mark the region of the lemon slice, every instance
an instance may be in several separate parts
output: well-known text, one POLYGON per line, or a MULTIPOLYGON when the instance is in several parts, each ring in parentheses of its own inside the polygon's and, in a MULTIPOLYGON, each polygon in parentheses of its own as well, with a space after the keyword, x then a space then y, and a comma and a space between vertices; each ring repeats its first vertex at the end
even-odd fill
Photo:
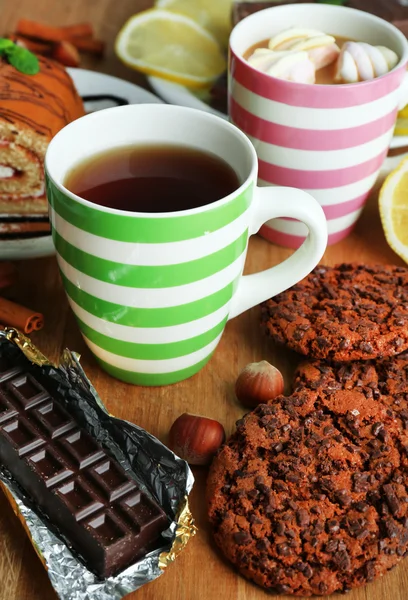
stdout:
POLYGON ((162 77, 181 84, 193 87, 206 87, 226 69, 226 62, 221 50, 215 38, 197 23, 188 17, 165 10, 151 9, 135 15, 128 20, 118 34, 115 44, 115 50, 119 58, 127 65, 146 74, 162 77))
POLYGON ((396 125, 394 132, 395 135, 408 135, 408 118, 399 116, 397 120, 396 125))
POLYGON ((385 180, 381 189, 379 199, 380 216, 387 241, 390 246, 404 261, 408 263, 408 158, 406 158, 400 164, 385 180))
POLYGON ((185 15, 191 18, 213 34, 219 43, 226 49, 229 37, 232 27, 231 15, 232 7, 232 0, 156 0, 156 7, 185 15))
POLYGON ((398 116, 399 117, 404 118, 408 118, 408 105, 403 108, 403 109, 399 111, 398 116))

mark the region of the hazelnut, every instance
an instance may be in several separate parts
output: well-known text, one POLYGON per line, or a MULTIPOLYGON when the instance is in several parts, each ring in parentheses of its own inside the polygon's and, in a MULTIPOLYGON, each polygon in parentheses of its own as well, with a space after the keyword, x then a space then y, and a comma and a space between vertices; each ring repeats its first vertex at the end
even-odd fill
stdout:
POLYGON ((215 453, 225 440, 225 432, 223 427, 218 421, 201 416, 185 413, 176 419, 171 428, 169 434, 169 446, 173 451, 177 455, 192 465, 205 465, 210 463, 215 453))
POLYGON ((246 407, 254 408, 259 404, 273 399, 283 393, 284 385, 284 381, 281 372, 267 361, 263 360, 257 363, 250 363, 243 369, 239 375, 235 385, 235 391, 237 399, 246 407))

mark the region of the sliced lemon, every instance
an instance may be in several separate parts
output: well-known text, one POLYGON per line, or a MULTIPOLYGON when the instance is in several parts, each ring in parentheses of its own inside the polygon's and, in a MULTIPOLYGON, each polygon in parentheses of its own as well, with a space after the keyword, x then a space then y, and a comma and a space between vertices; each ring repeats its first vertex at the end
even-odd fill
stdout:
POLYGON ((212 33, 219 43, 226 48, 232 27, 231 15, 232 5, 232 0, 156 0, 156 7, 185 15, 191 18, 212 33))
POLYGON ((408 118, 401 117, 399 116, 396 123, 395 132, 394 130, 395 135, 408 135, 408 118))
POLYGON ((115 50, 119 58, 127 65, 146 74, 162 77, 181 84, 193 87, 206 87, 226 69, 226 61, 218 44, 213 36, 197 23, 190 18, 183 15, 160 9, 151 9, 135 15, 128 20, 118 34, 115 44, 115 50))
POLYGON ((403 108, 403 109, 399 111, 398 116, 399 117, 404 118, 408 118, 408 105, 403 108))
POLYGON ((408 158, 405 158, 400 164, 385 180, 380 191, 379 202, 380 215, 384 231, 387 241, 390 246, 404 261, 408 263, 408 158))

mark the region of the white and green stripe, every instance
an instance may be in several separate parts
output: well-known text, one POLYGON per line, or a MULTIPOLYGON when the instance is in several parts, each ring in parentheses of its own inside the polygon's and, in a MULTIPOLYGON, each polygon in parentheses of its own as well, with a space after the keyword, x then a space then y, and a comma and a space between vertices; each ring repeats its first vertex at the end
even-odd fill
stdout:
MULTIPOLYGON (((188 378, 199 372, 204 365, 208 362, 212 355, 213 350, 208 356, 191 366, 174 371, 154 373, 146 372, 139 370, 135 372, 114 366, 96 355, 96 359, 103 369, 112 376, 120 380, 138 385, 148 386, 155 385, 155 386, 166 385, 178 382, 188 378)), ((143 370, 143 367, 138 368, 143 370)), ((93 349, 89 343, 90 348, 93 349)), ((214 350, 216 345, 215 343, 214 350)))
MULTIPOLYGON (((103 282, 112 283, 119 286, 142 289, 181 287, 210 277, 227 268, 241 257, 246 248, 247 240, 247 231, 243 232, 238 238, 219 251, 195 260, 177 264, 148 266, 136 264, 124 264, 120 262, 104 259, 87 252, 83 252, 60 235, 57 229, 53 227, 53 239, 58 255, 63 258, 66 262, 86 275, 103 282)), ((105 248, 110 245, 105 241, 105 248)))
POLYGON ((216 292, 198 300, 173 306, 161 308, 152 308, 136 307, 107 301, 97 297, 76 286, 70 279, 65 276, 60 259, 60 270, 65 289, 70 299, 87 312, 93 316, 104 315, 109 317, 109 323, 128 326, 132 329, 139 328, 164 328, 171 325, 175 326, 189 323, 211 314, 228 304, 237 287, 239 277, 233 282, 216 292))
POLYGON ((87 204, 81 204, 75 201, 55 186, 47 176, 47 196, 49 203, 56 213, 72 225, 88 233, 111 240, 141 244, 172 243, 200 238, 229 225, 245 212, 250 207, 253 191, 253 182, 230 202, 215 205, 207 210, 186 215, 182 213, 170 213, 166 217, 147 214, 146 217, 139 214, 109 212, 87 204))
POLYGON ((244 263, 248 236, 248 213, 252 195, 252 184, 229 202, 215 205, 200 213, 161 216, 119 213, 111 214, 99 207, 77 202, 58 188, 48 178, 47 185, 54 242, 64 285, 84 339, 103 367, 115 377, 143 385, 161 385, 174 382, 194 374, 207 362, 217 345, 228 317, 230 301, 237 287, 244 263))
POLYGON ((189 354, 178 357, 158 360, 156 359, 136 359, 122 356, 102 349, 91 341, 83 334, 84 338, 91 350, 99 359, 109 363, 112 367, 133 373, 134 375, 139 372, 152 375, 165 373, 169 374, 186 368, 190 368, 199 363, 210 356, 216 347, 222 334, 221 332, 213 341, 201 348, 189 354))

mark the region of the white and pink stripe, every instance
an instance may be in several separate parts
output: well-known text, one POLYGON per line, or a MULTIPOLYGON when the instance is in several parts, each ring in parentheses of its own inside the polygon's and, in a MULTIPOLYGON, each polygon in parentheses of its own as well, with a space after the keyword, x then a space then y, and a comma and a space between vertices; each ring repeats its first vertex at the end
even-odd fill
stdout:
MULTIPOLYGON (((329 86, 299 84, 271 77, 251 67, 242 57, 244 28, 251 29, 253 37, 262 19, 260 12, 240 24, 232 34, 230 52, 229 114, 233 123, 246 133, 256 149, 259 163, 259 185, 275 185, 301 188, 314 196, 322 206, 328 222, 329 244, 338 242, 349 234, 360 215, 386 156, 392 137, 401 94, 401 85, 406 69, 406 59, 388 74, 373 80, 356 84, 329 86)), ((262 227, 259 233, 271 241, 290 247, 298 247, 305 239, 308 230, 302 223, 289 219, 274 219, 262 227)), ((282 7, 261 11, 265 18, 284 14, 290 7, 282 7)), ((317 14, 331 14, 333 7, 313 7, 317 14)), ((366 14, 354 11, 358 13, 358 19, 366 19, 366 14)))

